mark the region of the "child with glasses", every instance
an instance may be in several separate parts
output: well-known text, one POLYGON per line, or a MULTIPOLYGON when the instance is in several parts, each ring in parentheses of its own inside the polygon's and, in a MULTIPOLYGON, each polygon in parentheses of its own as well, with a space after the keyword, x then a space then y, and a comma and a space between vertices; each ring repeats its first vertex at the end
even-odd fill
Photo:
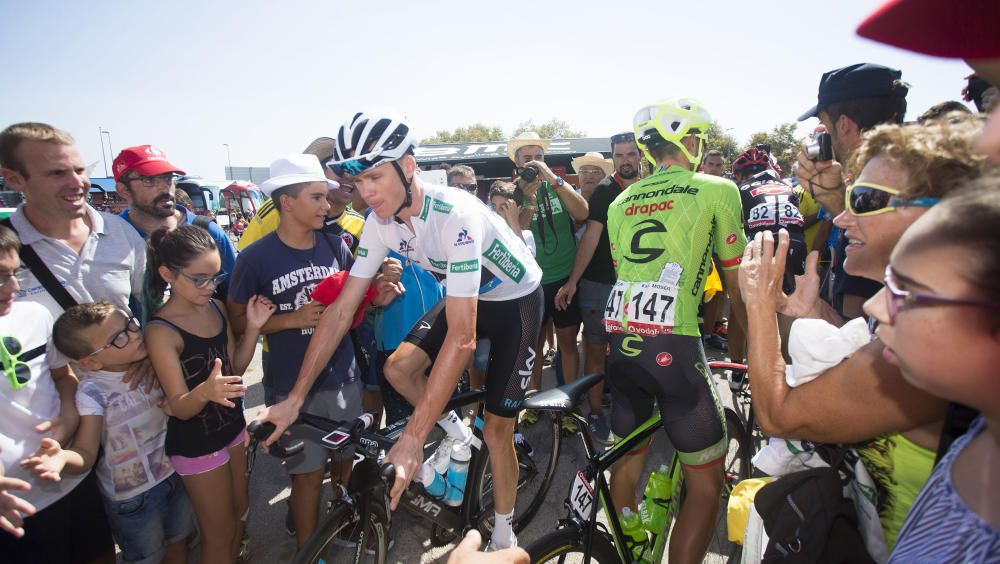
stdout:
MULTIPOLYGON (((15 562, 65 561, 69 556, 69 549, 101 554, 103 546, 86 546, 90 541, 66 537, 60 545, 52 543, 51 534, 62 534, 61 527, 72 523, 75 505, 90 500, 87 487, 79 487, 87 476, 86 472, 54 484, 43 481, 22 464, 45 442, 68 444, 75 432, 79 420, 74 398, 78 384, 69 370, 67 359, 51 344, 53 319, 47 308, 37 303, 15 299, 19 292, 20 244, 17 235, 8 228, 0 226, 0 370, 0 450, 1 474, 10 479, 26 482, 30 489, 16 493, 19 498, 33 510, 0 515, 0 551, 3 559, 15 562)), ((94 512, 85 525, 105 522, 99 500, 81 510, 94 512)), ((80 529, 88 529, 91 537, 97 538, 97 533, 82 524, 80 529)), ((3 492, 4 499, 11 495, 3 492)))
POLYGON ((194 530, 194 517, 183 485, 164 451, 168 416, 158 407, 163 397, 162 390, 148 393, 141 387, 132 390, 121 378, 129 366, 148 357, 138 320, 106 301, 72 306, 60 316, 52 330, 55 348, 74 361, 80 381, 76 395, 76 404, 80 414, 80 423, 71 447, 64 449, 53 439, 43 439, 41 449, 25 463, 43 480, 58 482, 65 476, 79 475, 95 467, 106 512, 116 541, 126 562, 181 563, 186 561, 186 539, 194 530), (102 446, 105 454, 97 459, 102 446))
POLYGON ((165 452, 185 485, 202 534, 201 562, 227 562, 236 559, 248 502, 246 477, 245 424, 242 401, 246 388, 241 377, 252 359, 260 330, 275 309, 269 300, 253 296, 247 304, 247 328, 239 342, 234 337, 224 309, 212 296, 215 288, 223 279, 221 259, 215 241, 207 231, 195 225, 185 225, 173 230, 158 229, 149 239, 146 286, 144 292, 145 310, 153 313, 145 333, 149 355, 163 390, 170 415, 165 438, 165 452), (164 304, 163 297, 169 284, 170 297, 164 304))

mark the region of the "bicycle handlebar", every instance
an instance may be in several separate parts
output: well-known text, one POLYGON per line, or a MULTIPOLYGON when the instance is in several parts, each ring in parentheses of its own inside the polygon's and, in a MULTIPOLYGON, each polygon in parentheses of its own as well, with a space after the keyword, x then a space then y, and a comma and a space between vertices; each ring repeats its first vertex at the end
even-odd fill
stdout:
MULTIPOLYGON (((276 427, 273 423, 254 420, 247 426, 247 431, 251 436, 252 441, 263 442, 275 431, 276 427)), ((305 446, 303 441, 299 440, 289 445, 283 445, 280 440, 272 444, 268 450, 270 455, 280 458, 287 458, 295 455, 301 452, 305 446)))
MULTIPOLYGON (((365 447, 373 447, 387 450, 395 444, 393 440, 366 430, 373 425, 375 417, 367 412, 352 420, 343 422, 308 413, 301 413, 298 420, 292 425, 305 425, 323 432, 327 435, 318 443, 328 449, 339 451, 352 444, 359 444, 365 447)), ((296 439, 294 442, 283 444, 287 439, 283 438, 272 444, 268 451, 273 457, 286 458, 296 455, 304 449, 306 443, 301 439, 296 439)), ((247 430, 254 441, 263 442, 273 433, 276 427, 273 423, 254 420, 248 425, 247 430)))

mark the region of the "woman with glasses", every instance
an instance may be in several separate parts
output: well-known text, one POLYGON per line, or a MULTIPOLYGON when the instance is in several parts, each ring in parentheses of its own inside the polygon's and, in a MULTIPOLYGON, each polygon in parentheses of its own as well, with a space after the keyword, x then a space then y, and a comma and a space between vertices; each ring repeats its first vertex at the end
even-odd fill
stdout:
MULTIPOLYGON (((798 277, 796 293, 788 297, 780 291, 783 269, 768 269, 759 256, 743 262, 740 275, 748 309, 750 379, 756 417, 767 435, 827 443, 866 443, 858 450, 878 488, 878 508, 887 546, 891 548, 910 504, 929 475, 939 445, 948 403, 912 385, 883 357, 884 345, 877 338, 811 381, 793 388, 787 384, 775 317, 776 312, 796 317, 834 318, 828 305, 818 300, 817 254, 811 253, 804 276, 798 277)), ((916 125, 883 125, 868 132, 850 164, 854 179, 846 194, 846 210, 835 219, 849 239, 845 268, 848 273, 882 282, 889 256, 903 232, 942 197, 985 172, 987 163, 972 150, 982 122, 974 117, 950 116, 935 123, 916 125)))
POLYGON ((885 272, 885 288, 865 305, 865 311, 880 322, 876 334, 885 347, 883 355, 911 385, 935 396, 973 407, 983 413, 946 453, 912 507, 901 530, 889 562, 994 562, 1000 554, 1000 512, 996 511, 1000 493, 1000 482, 995 479, 1000 466, 1000 382, 997 375, 1000 353, 1000 232, 994 227, 1000 224, 1000 176, 986 177, 921 217, 907 230, 895 248, 885 272))

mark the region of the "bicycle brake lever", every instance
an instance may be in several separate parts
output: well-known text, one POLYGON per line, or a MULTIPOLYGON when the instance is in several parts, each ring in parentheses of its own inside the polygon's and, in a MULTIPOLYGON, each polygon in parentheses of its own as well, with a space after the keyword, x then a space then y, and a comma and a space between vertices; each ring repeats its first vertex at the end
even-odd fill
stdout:
POLYGON ((381 464, 380 471, 380 476, 384 483, 386 484, 387 488, 391 488, 393 486, 395 479, 395 468, 393 464, 389 463, 381 464))
POLYGON ((288 458, 297 455, 303 450, 305 445, 302 440, 297 440, 297 441, 287 446, 278 441, 271 445, 268 451, 270 455, 280 458, 288 458))
MULTIPOLYGON (((273 423, 264 421, 254 420, 247 427, 247 431, 251 436, 253 440, 262 443, 275 431, 276 427, 273 423)), ((287 458, 295 455, 301 452, 304 448, 304 442, 299 440, 289 445, 282 445, 279 438, 268 450, 270 455, 280 458, 287 458)))

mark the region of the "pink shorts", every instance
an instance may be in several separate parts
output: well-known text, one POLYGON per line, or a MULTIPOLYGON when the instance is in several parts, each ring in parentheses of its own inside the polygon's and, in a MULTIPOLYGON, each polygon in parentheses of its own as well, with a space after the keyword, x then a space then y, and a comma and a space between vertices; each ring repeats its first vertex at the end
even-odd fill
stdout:
POLYGON ((236 438, 223 448, 210 454, 192 458, 177 455, 169 457, 172 464, 176 472, 182 476, 190 476, 208 472, 228 463, 230 459, 229 449, 244 442, 246 434, 245 428, 238 434, 236 438))

